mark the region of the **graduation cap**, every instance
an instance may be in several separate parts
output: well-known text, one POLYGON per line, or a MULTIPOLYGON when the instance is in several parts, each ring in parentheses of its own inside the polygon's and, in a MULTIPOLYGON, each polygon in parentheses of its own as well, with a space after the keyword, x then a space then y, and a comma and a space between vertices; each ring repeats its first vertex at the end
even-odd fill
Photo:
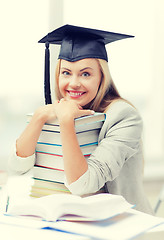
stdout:
POLYGON ((38 42, 41 43, 45 43, 46 48, 45 49, 45 78, 44 82, 45 102, 47 105, 52 103, 51 99, 50 82, 50 61, 49 44, 54 44, 61 45, 60 51, 58 59, 62 59, 73 62, 86 58, 96 58, 103 59, 108 61, 108 58, 105 46, 107 44, 119 40, 132 37, 134 36, 117 33, 100 30, 81 27, 77 26, 69 25, 65 25, 49 33, 38 42))

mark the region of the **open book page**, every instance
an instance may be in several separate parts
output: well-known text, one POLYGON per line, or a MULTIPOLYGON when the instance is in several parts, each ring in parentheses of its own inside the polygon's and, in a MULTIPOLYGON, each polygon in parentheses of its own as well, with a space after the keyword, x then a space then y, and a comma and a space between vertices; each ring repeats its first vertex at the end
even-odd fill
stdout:
POLYGON ((53 223, 49 223, 49 229, 60 229, 60 230, 73 232, 77 234, 95 239, 110 240, 108 239, 117 240, 125 240, 132 239, 142 234, 159 225, 160 224, 164 225, 164 219, 162 218, 155 217, 151 215, 143 213, 140 212, 133 209, 131 209, 123 213, 113 217, 105 220, 94 222, 95 221, 89 222, 74 222, 60 221, 53 223))
POLYGON ((106 193, 100 193, 102 194, 93 195, 88 197, 82 198, 78 196, 72 195, 59 194, 55 194, 43 197, 36 199, 31 199, 23 203, 18 205, 14 205, 10 210, 9 208, 9 214, 18 215, 35 216, 39 217, 48 221, 54 221, 68 218, 73 215, 75 217, 76 215, 78 220, 80 216, 82 221, 92 220, 94 221, 106 219, 121 213, 132 207, 132 205, 127 202, 122 196, 114 195, 106 193))
POLYGON ((35 219, 37 218, 31 218, 15 216, 11 216, 7 214, 0 214, 0 224, 3 223, 3 224, 12 225, 16 225, 16 226, 32 228, 38 228, 36 229, 42 228, 47 226, 47 222, 43 221, 39 221, 35 219))
POLYGON ((86 237, 79 236, 75 234, 69 234, 65 232, 61 231, 47 231, 42 229, 47 226, 47 222, 28 219, 20 218, 19 217, 3 216, 0 215, 0 227, 1 239, 6 240, 28 240, 32 239, 39 240, 46 240, 44 239, 52 240, 56 240, 54 239, 61 240, 90 240, 90 238, 86 237))

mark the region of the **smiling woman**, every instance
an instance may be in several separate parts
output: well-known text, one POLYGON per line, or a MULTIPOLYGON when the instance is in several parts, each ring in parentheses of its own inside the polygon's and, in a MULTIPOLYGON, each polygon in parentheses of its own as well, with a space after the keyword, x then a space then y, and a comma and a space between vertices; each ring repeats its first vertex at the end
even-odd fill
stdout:
POLYGON ((59 82, 59 86, 60 92, 62 97, 66 98, 68 100, 76 100, 78 104, 85 108, 85 106, 93 100, 97 94, 101 79, 101 73, 99 65, 97 60, 95 59, 84 59, 74 62, 70 62, 65 60, 61 60, 60 63, 59 82))
POLYGON ((142 146, 141 142, 142 128, 142 120, 137 110, 120 96, 109 73, 108 60, 105 44, 118 40, 132 37, 132 36, 110 32, 68 25, 65 25, 53 31, 39 41, 46 44, 46 61, 45 96, 47 105, 41 107, 37 109, 28 125, 17 141, 15 150, 9 162, 12 169, 23 173, 33 167, 35 163, 35 150, 37 142, 43 126, 48 121, 58 119, 60 126, 60 134, 62 145, 62 152, 64 164, 64 171, 66 178, 65 184, 72 193, 77 195, 94 194, 100 191, 115 194, 122 195, 126 200, 135 205, 137 209, 149 213, 153 213, 145 196, 142 182, 143 160, 142 146), (75 119, 82 116, 95 114, 93 111, 106 112, 106 119, 100 131, 98 141, 98 145, 88 159, 84 157, 77 138, 75 127, 75 119), (49 43, 57 44, 61 45, 56 73, 56 95, 57 99, 51 104, 51 97, 49 79, 49 43))

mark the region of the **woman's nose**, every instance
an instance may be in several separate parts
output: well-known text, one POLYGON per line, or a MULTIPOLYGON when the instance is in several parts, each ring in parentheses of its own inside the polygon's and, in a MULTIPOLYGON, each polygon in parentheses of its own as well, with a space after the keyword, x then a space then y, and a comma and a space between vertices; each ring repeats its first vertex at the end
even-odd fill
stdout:
POLYGON ((73 88, 79 88, 81 85, 78 77, 76 76, 72 76, 70 83, 70 86, 73 88))

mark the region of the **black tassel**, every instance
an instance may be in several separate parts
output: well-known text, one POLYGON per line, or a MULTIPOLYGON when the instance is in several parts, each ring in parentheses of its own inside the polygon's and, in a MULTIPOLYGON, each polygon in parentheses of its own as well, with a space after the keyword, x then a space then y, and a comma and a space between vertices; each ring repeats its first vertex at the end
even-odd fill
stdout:
POLYGON ((49 44, 47 41, 45 44, 46 49, 45 47, 45 71, 44 86, 45 102, 45 104, 51 104, 52 102, 51 97, 50 82, 50 57, 49 48, 49 44))

